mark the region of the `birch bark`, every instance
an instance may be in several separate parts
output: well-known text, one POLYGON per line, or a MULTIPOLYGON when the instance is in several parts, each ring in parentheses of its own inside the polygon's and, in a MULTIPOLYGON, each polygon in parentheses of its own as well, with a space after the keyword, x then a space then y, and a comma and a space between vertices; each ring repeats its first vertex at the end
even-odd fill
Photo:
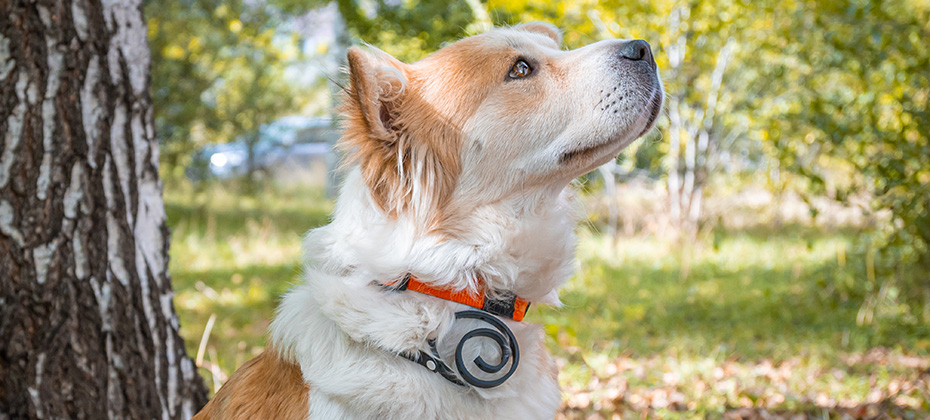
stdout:
POLYGON ((189 419, 206 400, 206 390, 179 336, 167 266, 168 234, 158 172, 158 149, 154 134, 149 84, 150 60, 141 0, 0 0, 0 249, 0 418, 189 419))

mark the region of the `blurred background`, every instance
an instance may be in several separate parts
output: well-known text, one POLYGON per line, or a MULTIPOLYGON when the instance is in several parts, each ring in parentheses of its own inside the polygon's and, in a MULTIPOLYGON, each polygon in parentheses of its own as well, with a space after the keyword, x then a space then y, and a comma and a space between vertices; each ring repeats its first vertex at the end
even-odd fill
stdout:
POLYGON ((559 418, 930 418, 930 73, 930 1, 658 0, 591 1, 495 0, 340 0, 334 3, 310 0, 149 0, 145 9, 153 58, 152 89, 171 239, 171 267, 183 337, 213 392, 242 364, 265 347, 265 330, 281 295, 299 279, 301 237, 307 230, 326 223, 332 208, 338 158, 331 147, 340 134, 334 112, 346 48, 366 41, 409 63, 459 38, 498 26, 543 19, 563 28, 566 49, 610 38, 642 38, 651 43, 668 93, 666 111, 653 132, 610 163, 579 180, 587 215, 579 227, 578 273, 563 290, 564 307, 533 309, 528 321, 544 325, 550 349, 559 359, 565 399, 559 418))

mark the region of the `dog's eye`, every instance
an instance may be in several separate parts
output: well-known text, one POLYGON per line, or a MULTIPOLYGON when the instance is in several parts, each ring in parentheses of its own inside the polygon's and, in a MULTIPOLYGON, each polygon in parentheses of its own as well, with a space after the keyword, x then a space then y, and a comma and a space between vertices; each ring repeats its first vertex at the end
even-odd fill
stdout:
POLYGON ((531 66, 523 59, 518 59, 513 65, 509 72, 508 77, 512 79, 519 79, 524 78, 530 75, 533 70, 531 66))

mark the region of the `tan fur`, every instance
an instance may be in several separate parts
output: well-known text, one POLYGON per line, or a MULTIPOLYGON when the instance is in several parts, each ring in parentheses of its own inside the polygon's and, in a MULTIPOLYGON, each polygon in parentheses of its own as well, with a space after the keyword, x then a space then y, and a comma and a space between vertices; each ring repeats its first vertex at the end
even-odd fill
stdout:
POLYGON ((339 146, 350 154, 350 162, 359 164, 375 202, 386 213, 395 216, 407 208, 413 195, 414 188, 423 187, 413 185, 413 161, 422 163, 423 179, 432 179, 428 193, 433 208, 441 207, 453 189, 460 164, 457 152, 462 142, 457 127, 442 119, 422 98, 417 81, 407 65, 387 56, 369 54, 358 48, 351 48, 348 55, 351 78, 342 112, 347 118, 344 135, 339 146), (400 118, 401 114, 415 118, 400 118))
MULTIPOLYGON (((473 117, 478 106, 492 98, 502 114, 508 116, 516 125, 541 111, 542 104, 566 99, 551 96, 560 92, 552 86, 558 84, 562 72, 557 63, 546 61, 546 53, 534 54, 538 61, 533 64, 538 68, 545 68, 545 71, 516 83, 504 77, 517 58, 521 56, 520 51, 538 48, 524 39, 512 39, 506 44, 489 44, 487 40, 470 38, 458 42, 415 64, 434 71, 443 76, 438 83, 442 83, 446 80, 454 80, 453 86, 461 89, 448 92, 452 99, 443 102, 456 107, 442 110, 445 115, 463 116, 455 120, 459 126, 473 117)), ((436 210, 429 231, 457 237, 462 231, 471 227, 459 222, 471 214, 478 203, 466 202, 456 202, 436 210)), ((512 27, 519 30, 541 34, 551 39, 553 48, 559 48, 561 40, 560 31, 549 23, 533 22, 512 27)))
POLYGON ((294 420, 306 420, 308 413, 308 387, 302 377, 299 366, 281 359, 273 349, 268 349, 238 369, 207 405, 192 420, 236 420, 259 419, 294 420))
MULTIPOLYGON (((437 229, 446 216, 446 208, 461 168, 462 127, 491 93, 506 94, 506 89, 520 89, 507 97, 512 98, 505 108, 515 114, 534 112, 532 104, 543 103, 545 91, 537 82, 510 84, 503 77, 518 55, 514 45, 489 45, 481 39, 465 39, 445 48, 414 64, 405 64, 378 50, 367 52, 355 46, 348 51, 350 83, 344 94, 344 104, 340 111, 347 117, 339 147, 350 155, 349 163, 360 165, 374 202, 393 218, 408 208, 415 188, 423 188, 428 197, 430 220, 425 222, 431 231, 437 229), (422 165, 424 185, 413 186, 414 161, 422 165)), ((551 24, 534 22, 513 27, 519 30, 541 34, 551 39, 557 49, 561 41, 561 33, 551 24)))

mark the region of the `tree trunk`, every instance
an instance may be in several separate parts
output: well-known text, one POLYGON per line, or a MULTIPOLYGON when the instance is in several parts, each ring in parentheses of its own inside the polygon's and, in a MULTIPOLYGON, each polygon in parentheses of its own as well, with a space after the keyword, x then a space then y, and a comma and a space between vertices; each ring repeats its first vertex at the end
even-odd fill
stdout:
POLYGON ((0 237, 0 418, 171 419, 189 418, 206 400, 206 390, 179 336, 167 266, 168 235, 157 167, 158 161, 149 88, 149 56, 141 0, 0 0, 0 237))
MULTIPOLYGON (((671 221, 683 239, 693 241, 697 236, 703 208, 704 188, 713 171, 718 149, 715 144, 716 135, 711 132, 719 123, 716 117, 716 111, 725 72, 732 58, 735 42, 731 37, 720 51, 711 78, 711 87, 700 95, 705 102, 688 100, 685 92, 668 92, 670 146, 667 160, 668 173, 667 184, 669 196, 669 213, 671 221)), ((686 59, 687 43, 692 36, 683 29, 690 15, 690 9, 684 5, 671 11, 669 27, 672 33, 677 33, 677 41, 666 48, 670 68, 666 80, 682 77, 686 59)), ((676 85, 695 89, 694 80, 688 80, 676 85)))

